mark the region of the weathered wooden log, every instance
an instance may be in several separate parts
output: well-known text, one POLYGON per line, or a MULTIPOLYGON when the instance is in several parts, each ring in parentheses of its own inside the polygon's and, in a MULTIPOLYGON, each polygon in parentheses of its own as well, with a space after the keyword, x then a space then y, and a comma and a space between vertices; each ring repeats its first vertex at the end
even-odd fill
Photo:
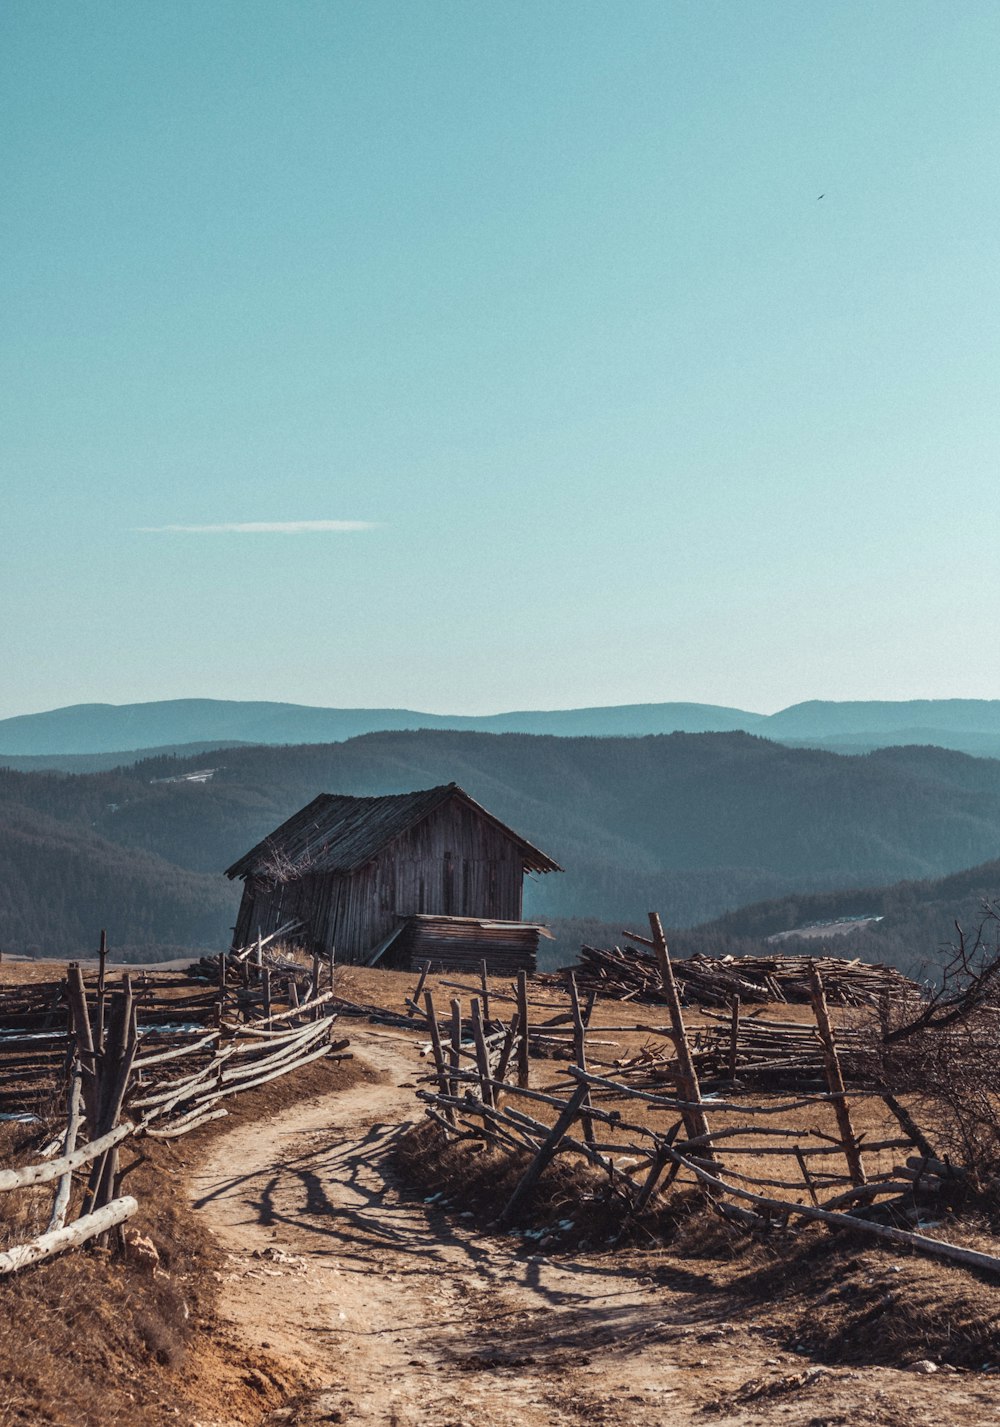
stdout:
POLYGON ((211 1081, 225 1082, 255 1073, 258 1067, 278 1063, 282 1056, 292 1056, 321 1036, 327 1034, 336 1020, 336 1016, 329 1016, 318 1022, 310 1022, 257 1043, 234 1041, 218 1052, 211 1062, 183 1079, 162 1082, 147 1088, 143 1096, 132 1099, 131 1108, 145 1109, 177 1103, 186 1094, 211 1081), (222 1068, 230 1062, 251 1056, 259 1056, 248 1066, 235 1066, 231 1071, 222 1068))
POLYGON ((482 1014, 484 1025, 488 1027, 490 1023, 490 994, 488 982, 488 969, 486 960, 482 958, 480 962, 481 1002, 482 1014))
POLYGON ((728 1071, 730 1080, 735 1080, 737 1072, 740 1023, 741 1001, 739 994, 734 994, 732 999, 730 1037, 728 1060, 728 1071))
POLYGON ((695 1107, 681 1113, 691 1137, 704 1137, 710 1134, 708 1121, 703 1108, 698 1076, 689 1046, 684 1019, 665 936, 659 916, 656 912, 649 912, 648 917, 652 938, 652 944, 659 968, 662 991, 668 1007, 678 1062, 680 1089, 685 1099, 695 1107))
POLYGON ((302 1014, 306 1010, 311 1011, 322 1005, 333 1002, 364 1011, 377 1008, 362 1007, 332 992, 327 992, 307 1002, 298 1002, 284 1011, 265 1018, 259 1018, 247 1023, 234 1023, 223 1028, 237 1035, 251 1035, 302 1014))
POLYGON ((516 1187, 501 1214, 498 1221, 501 1228, 508 1226, 520 1205, 538 1180, 558 1148, 560 1142, 568 1131, 578 1113, 587 1093, 587 1085, 582 1081, 555 1123, 516 1187))
MULTIPOLYGON (((434 1005, 432 992, 428 990, 425 994, 426 1016, 431 1035, 431 1042, 439 1088, 442 1094, 448 1094, 451 1088, 448 1077, 440 1031, 434 1005)), ((454 1128, 454 1113, 449 1110, 451 1124, 454 1128)))
MULTIPOLYGON (((583 1071, 587 1070, 586 1043, 586 1028, 581 1007, 575 978, 571 972, 568 978, 568 986, 573 1024, 573 1039, 574 1061, 583 1071)), ((589 1086, 581 1114, 581 1122, 584 1138, 589 1144, 594 1142, 593 1118, 587 1113, 590 1102, 589 1086)))
MULTIPOLYGON (((713 1112, 764 1115, 776 1115, 807 1107, 828 1104, 836 1098, 826 1092, 802 1097, 785 1102, 752 1104, 714 1099, 709 1102, 713 1112)), ((629 1098, 634 1098, 678 1112, 698 1107, 680 1098, 653 1094, 587 1071, 586 1078, 592 1085, 597 1085, 629 1098)), ((854 1098, 881 1098, 881 1092, 856 1092, 854 1098)), ((577 1068, 569 1066, 566 1072, 578 1079, 577 1068)))
POLYGON ((84 1215, 67 1226, 45 1233, 28 1243, 22 1244, 0 1254, 0 1276, 9 1275, 70 1248, 74 1248, 124 1222, 138 1211, 138 1202, 131 1196, 123 1196, 90 1213, 84 1215))
POLYGON ((223 1107, 203 1113, 200 1109, 193 1111, 189 1115, 179 1119, 167 1128, 159 1129, 147 1128, 145 1132, 150 1138, 164 1140, 171 1140, 182 1136, 208 1122, 227 1116, 229 1112, 223 1107))
MULTIPOLYGON (((258 1086, 296 1070, 326 1055, 336 1059, 351 1059, 350 1055, 338 1054, 332 1046, 323 1045, 298 1059, 282 1065, 266 1074, 261 1074, 257 1078, 216 1091, 204 1093, 197 1099, 197 1104, 205 1109, 219 1100, 258 1086)), ((151 1116, 147 1116, 142 1123, 143 1130, 148 1124, 151 1116)))
POLYGON ((220 1030, 214 1030, 194 1042, 164 1051, 142 1056, 137 1056, 134 1062, 134 1069, 138 1072, 143 1072, 153 1066, 173 1061, 199 1052, 218 1041, 220 1037, 220 1030))
POLYGON ((520 970, 517 976, 517 1010, 519 1026, 519 1036, 517 1060, 518 1085, 523 1088, 529 1087, 530 1079, 529 1046, 529 1022, 526 971, 520 970))
POLYGON ((910 1138, 915 1147, 928 1159, 933 1158, 935 1153, 930 1143, 917 1125, 908 1109, 901 1104, 888 1090, 883 1090, 882 1097, 887 1107, 910 1138))
MULTIPOLYGON (((82 1074, 79 1064, 75 1062, 71 1074, 67 1105, 67 1125, 63 1148, 63 1158, 68 1158, 75 1150, 81 1120, 82 1098, 82 1074)), ((72 1184, 72 1171, 68 1170, 59 1179, 47 1231, 53 1232, 63 1227, 70 1199, 72 1184)))
POLYGON ((500 1054, 495 1074, 495 1081, 504 1084, 511 1056, 517 1041, 519 1026, 519 1015, 515 1012, 502 1043, 500 1054))
POLYGON ((98 1135, 99 1110, 98 1105, 97 1065, 92 1026, 88 1009, 82 973, 78 965, 74 963, 69 966, 67 973, 67 994, 70 1007, 72 1027, 76 1042, 76 1053, 82 1068, 82 1090, 87 1120, 88 1131, 92 1139, 98 1135))
POLYGON ((829 1014, 822 977, 814 964, 810 970, 810 982, 813 1008, 823 1049, 828 1086, 833 1098, 833 1105, 842 1139, 850 1176, 854 1184, 859 1186, 867 1182, 859 1142, 854 1130, 847 1100, 834 1031, 829 1014))
POLYGON ((408 1008, 407 1014, 411 1017, 420 1012, 419 1001, 430 967, 430 960, 424 960, 417 984, 413 992, 406 999, 406 1004, 408 1008))
MULTIPOLYGON (((288 1063, 293 1063, 309 1048, 319 1041, 328 1040, 332 1023, 332 1019, 313 1024, 310 1028, 313 1034, 299 1038, 294 1043, 282 1047, 275 1053, 260 1057, 247 1064, 231 1065, 222 1071, 218 1078, 220 1084, 231 1084, 254 1078, 261 1072, 288 1063)), ((335 1045, 329 1043, 324 1049, 345 1049, 349 1042, 345 1039, 335 1045)))
POLYGON ((75 1150, 68 1155, 16 1169, 0 1170, 0 1192, 14 1190, 53 1181, 91 1161, 109 1148, 119 1143, 135 1131, 136 1126, 128 1122, 124 1122, 104 1136, 75 1150))
POLYGON ((461 1001, 452 997, 450 1005, 451 1012, 450 1031, 450 1094, 457 1095, 458 1081, 458 1075, 460 1071, 462 1030, 461 1001))
MULTIPOLYGON (((125 976, 120 990, 112 992, 109 1031, 106 1048, 101 1058, 99 1115, 101 1132, 112 1130, 118 1122, 138 1044, 138 1031, 130 978, 125 976)), ((116 1184, 118 1168, 118 1148, 115 1144, 106 1151, 104 1156, 93 1163, 84 1206, 86 1211, 93 1212, 116 1197, 116 1184)))
POLYGON ((494 1102, 489 1054, 485 1038, 482 1011, 478 997, 472 997, 470 1009, 477 1064, 479 1073, 481 1097, 484 1104, 492 1107, 494 1102))

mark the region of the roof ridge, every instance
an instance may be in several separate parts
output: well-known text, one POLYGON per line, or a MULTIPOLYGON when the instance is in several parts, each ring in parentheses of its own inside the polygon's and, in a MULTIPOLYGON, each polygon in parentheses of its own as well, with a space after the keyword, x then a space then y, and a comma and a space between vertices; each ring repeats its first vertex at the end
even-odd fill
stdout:
POLYGON ((469 808, 507 835, 522 850, 525 870, 540 871, 561 870, 554 861, 486 809, 455 781, 409 792, 368 795, 321 793, 274 829, 225 871, 228 878, 258 875, 274 876, 276 865, 282 868, 281 880, 288 880, 311 870, 350 875, 384 847, 429 816, 450 797, 458 795, 469 808), (323 826, 323 809, 329 811, 328 826, 323 826))

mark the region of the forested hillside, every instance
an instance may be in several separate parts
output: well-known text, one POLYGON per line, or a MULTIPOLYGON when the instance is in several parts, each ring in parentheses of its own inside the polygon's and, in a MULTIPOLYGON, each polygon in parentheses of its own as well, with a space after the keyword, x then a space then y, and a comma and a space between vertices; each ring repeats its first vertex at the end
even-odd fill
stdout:
POLYGON ((454 780, 558 861, 567 873, 535 879, 528 890, 527 914, 628 921, 658 906, 669 925, 690 926, 764 898, 938 876, 992 858, 1000 846, 1000 763, 934 749, 902 748, 853 757, 777 745, 747 734, 681 734, 633 739, 582 739, 424 731, 374 734, 339 744, 228 749, 191 759, 158 758, 116 771, 81 775, 0 771, 0 816, 2 820, 0 946, 72 951, 93 945, 94 927, 105 924, 120 943, 201 944, 227 936, 240 891, 221 877, 226 865, 318 792, 396 793, 454 780), (206 783, 166 781, 214 763, 216 771, 206 783))
POLYGON ((988 945, 1000 943, 1000 924, 987 915, 987 908, 1000 897, 1000 859, 938 879, 899 882, 891 885, 786 897, 749 905, 698 927, 675 932, 672 945, 681 953, 729 954, 760 953, 770 936, 800 928, 814 928, 809 938, 783 937, 772 947, 776 950, 807 953, 825 950, 837 956, 859 956, 868 961, 889 961, 917 977, 932 972, 942 950, 956 942, 956 921, 970 938, 982 927, 988 945), (855 918, 866 919, 856 929, 824 937, 822 924, 855 918))
POLYGON ((231 923, 232 889, 216 876, 190 871, 155 855, 115 844, 82 825, 59 821, 8 801, 0 804, 0 951, 83 954, 95 951, 100 927, 111 928, 116 953, 142 954, 142 948, 156 948, 160 956, 182 947, 217 947, 231 923))

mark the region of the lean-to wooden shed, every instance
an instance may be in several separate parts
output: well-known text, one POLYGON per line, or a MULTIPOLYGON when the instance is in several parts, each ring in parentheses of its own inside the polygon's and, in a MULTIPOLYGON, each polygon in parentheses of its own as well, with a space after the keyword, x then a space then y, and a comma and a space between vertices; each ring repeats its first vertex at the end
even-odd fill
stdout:
POLYGON ((453 965, 477 964, 482 958, 499 970, 534 966, 539 928, 521 920, 524 874, 560 871, 557 864, 452 783, 423 791, 374 797, 321 794, 227 869, 228 878, 243 878, 244 890, 234 935, 234 946, 243 946, 293 920, 299 924, 293 939, 326 955, 334 948, 338 962, 405 964, 427 958, 453 965))

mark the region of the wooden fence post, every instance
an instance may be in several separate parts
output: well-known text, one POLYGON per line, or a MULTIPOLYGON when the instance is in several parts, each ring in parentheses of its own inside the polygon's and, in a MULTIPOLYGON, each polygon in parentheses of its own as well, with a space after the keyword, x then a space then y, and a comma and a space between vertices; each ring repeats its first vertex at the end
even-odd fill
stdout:
POLYGON ((730 1081, 735 1081, 737 1076, 738 1060, 738 1044, 740 1024, 741 1000, 739 994, 733 994, 731 1007, 730 1039, 728 1057, 728 1077, 730 1081))
POLYGON ((519 970, 517 980, 517 1009, 519 1028, 519 1036, 517 1056, 518 1084, 520 1088, 528 1088, 530 1080, 529 1049, 529 1025, 527 991, 527 976, 525 970, 519 970))
MULTIPOLYGON (((75 1149, 80 1126, 82 1095, 82 1073, 79 1062, 74 1062, 71 1074, 67 1104, 67 1126, 63 1144, 63 1156, 71 1155, 75 1149)), ((59 1179, 54 1202, 46 1232, 51 1232, 61 1229, 64 1225, 72 1188, 72 1171, 70 1170, 59 1179)))
MULTIPOLYGON (((497 1067, 494 1076, 494 1080, 501 1083, 505 1082, 511 1056, 518 1039, 519 1023, 519 1015, 515 1010, 503 1041, 497 1067)), ((503 1091, 496 1091, 497 1096, 502 1095, 503 1091)))
POLYGON ((479 1071, 482 1104, 492 1108, 495 1104, 491 1082, 489 1054, 485 1038, 482 1012, 479 998, 474 996, 471 1000, 470 1010, 478 1071, 479 1071))
POLYGON ((852 1185, 859 1186, 867 1183, 859 1143, 854 1130, 847 1101, 844 1082, 832 1023, 830 1019, 822 978, 816 965, 812 963, 810 967, 810 986, 812 1003, 822 1049, 828 1087, 831 1095, 852 1185))
POLYGON ((652 937, 652 943, 659 967, 662 989, 668 1006, 678 1063, 680 1089, 685 1100, 698 1107, 682 1113, 689 1138, 705 1139, 708 1158, 714 1163, 708 1120, 701 1106, 700 1084, 690 1050, 679 996, 673 972, 666 940, 658 913, 649 911, 648 916, 652 937))
MULTIPOLYGON (((576 1065, 585 1073, 588 1069, 586 1059, 586 1046, 585 1042, 586 1030, 574 973, 570 971, 568 979, 568 985, 574 1029, 574 1053, 576 1065)), ((585 1140, 589 1144, 593 1144, 595 1140, 593 1120, 587 1110, 590 1104, 589 1087, 581 1114, 581 1123, 585 1140)))
POLYGON ((218 962, 218 994, 217 1023, 220 1027, 223 1023, 225 1011, 227 962, 226 952, 223 948, 219 955, 218 962))
POLYGON ((484 1025, 488 1028, 490 1024, 490 1007, 487 960, 482 959, 480 963, 481 996, 482 1002, 482 1013, 484 1025))
MULTIPOLYGON (((449 1080, 439 1026, 434 1006, 432 992, 428 990, 424 999, 440 1093, 444 1095, 452 1095, 454 1091, 449 1080)), ((450 1124, 455 1126, 455 1115, 453 1107, 445 1106, 445 1114, 450 1124)))
POLYGON ((86 1113, 88 1136, 91 1140, 97 1137, 99 1132, 97 1128, 99 1115, 98 1094, 98 1068, 82 970, 77 963, 72 963, 67 970, 67 990, 77 1054, 82 1070, 82 1091, 86 1113))
POLYGON ((430 968, 430 960, 426 958, 423 962, 416 988, 408 999, 407 1012, 408 1017, 412 1018, 418 1010, 420 997, 430 968))
POLYGON ((451 1046, 450 1059, 451 1072, 450 1091, 451 1096, 457 1096, 459 1083, 457 1076, 461 1066, 462 1015, 460 998, 453 998, 450 1003, 451 1009, 450 1042, 451 1046))
MULTIPOLYGON (((125 976, 122 989, 112 994, 108 1043, 102 1060, 100 1078, 100 1135, 115 1129, 120 1114, 138 1045, 137 1023, 130 978, 125 976)), ((96 1160, 92 1168, 85 1203, 88 1212, 100 1209, 115 1196, 119 1152, 116 1144, 96 1160)))
MULTIPOLYGON (((315 950, 312 959, 312 969, 309 999, 314 1000, 319 996, 321 958, 315 950)), ((313 1012, 312 1019, 316 1019, 319 1013, 318 1008, 313 1012)))
POLYGON ((813 1204, 819 1206, 819 1201, 816 1191, 814 1182, 808 1168, 805 1158, 799 1145, 795 1145, 794 1151, 804 1182, 813 1204))
POLYGON ((564 1108, 513 1192, 498 1221, 501 1228, 505 1228, 511 1221, 519 1206, 541 1176, 577 1116, 589 1088, 586 1082, 581 1082, 564 1108))
POLYGON ((102 1052, 104 1048, 105 1030, 105 1001, 107 950, 107 935, 105 929, 101 929, 100 935, 97 992, 96 1026, 94 1038, 96 1052, 102 1052))

